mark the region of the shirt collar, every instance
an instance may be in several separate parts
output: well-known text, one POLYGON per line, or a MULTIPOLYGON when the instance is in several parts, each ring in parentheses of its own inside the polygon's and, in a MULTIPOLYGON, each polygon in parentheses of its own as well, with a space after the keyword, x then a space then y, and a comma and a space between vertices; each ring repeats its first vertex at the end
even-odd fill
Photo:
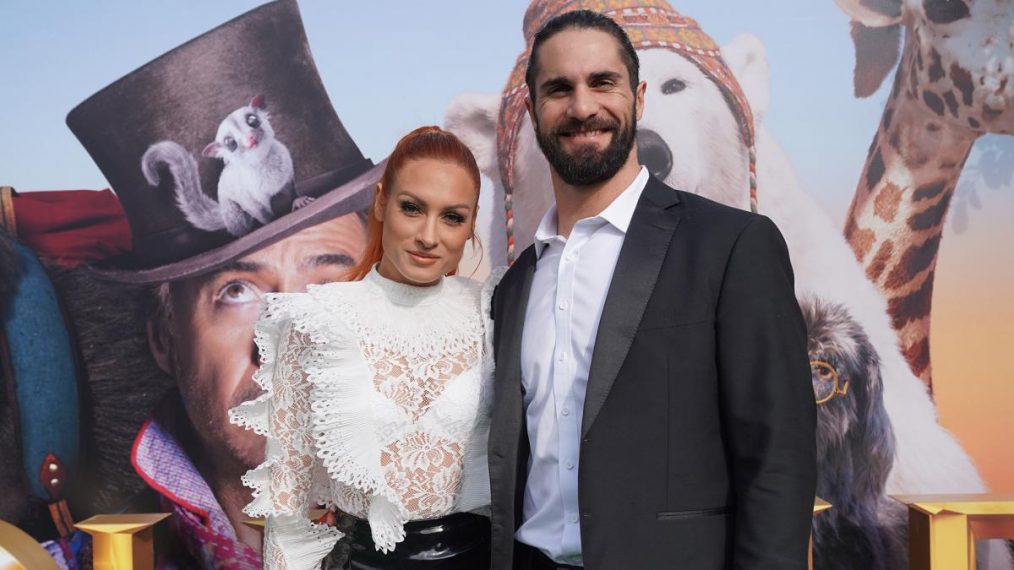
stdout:
MULTIPOLYGON (((642 165, 639 173, 627 188, 619 195, 601 212, 596 216, 588 219, 600 219, 618 229, 621 233, 625 234, 628 228, 638 201, 647 183, 649 176, 647 169, 642 165)), ((534 240, 537 258, 543 251, 551 242, 559 237, 558 229, 557 208, 555 202, 544 215, 541 220, 534 235, 534 240)))
MULTIPOLYGON (((172 425, 158 421, 163 410, 157 410, 142 426, 134 442, 131 454, 131 461, 137 473, 179 513, 173 519, 184 540, 194 542, 195 555, 221 569, 243 569, 260 567, 260 553, 239 541, 231 524, 210 488, 190 459, 172 431, 172 425)), ((178 402, 163 401, 162 405, 182 407, 178 402)))

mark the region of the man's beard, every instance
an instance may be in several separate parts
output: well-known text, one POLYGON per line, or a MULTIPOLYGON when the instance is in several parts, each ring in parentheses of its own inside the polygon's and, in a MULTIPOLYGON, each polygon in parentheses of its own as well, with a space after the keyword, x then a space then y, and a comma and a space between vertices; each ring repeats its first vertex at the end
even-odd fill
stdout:
POLYGON ((228 465, 234 466, 240 465, 244 471, 255 467, 264 460, 264 447, 261 438, 251 438, 245 435, 245 430, 232 425, 227 411, 262 394, 263 390, 254 382, 244 382, 230 397, 226 410, 222 410, 215 406, 216 400, 211 394, 202 389, 206 380, 199 377, 174 356, 174 371, 184 408, 196 441, 187 442, 186 447, 203 455, 205 459, 216 465, 216 470, 228 465), (193 449, 194 444, 200 449, 193 449))
POLYGON ((547 134, 542 132, 537 116, 533 117, 537 143, 553 169, 563 181, 572 186, 588 186, 603 182, 613 177, 627 161, 634 144, 636 129, 633 119, 636 109, 631 108, 631 122, 624 126, 615 121, 602 118, 593 118, 586 120, 572 119, 554 128, 547 134), (559 143, 559 136, 578 131, 604 130, 612 132, 612 137, 608 146, 603 151, 599 151, 590 146, 580 147, 572 154, 565 151, 559 143))

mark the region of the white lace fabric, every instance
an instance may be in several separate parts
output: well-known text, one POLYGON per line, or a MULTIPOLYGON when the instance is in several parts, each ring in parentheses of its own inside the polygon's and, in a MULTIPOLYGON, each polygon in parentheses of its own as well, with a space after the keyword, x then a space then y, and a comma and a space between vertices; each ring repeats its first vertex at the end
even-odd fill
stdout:
POLYGON ((310 522, 307 512, 318 505, 330 506, 369 521, 377 549, 388 552, 405 537, 403 523, 485 508, 490 503, 486 460, 492 368, 490 344, 489 299, 500 271, 483 286, 467 279, 449 276, 433 287, 414 287, 387 280, 374 271, 362 281, 314 286, 306 293, 269 295, 254 334, 263 364, 253 377, 265 393, 229 411, 231 420, 267 437, 266 461, 246 474, 242 481, 253 489, 254 500, 243 510, 247 515, 267 518, 264 546, 265 567, 281 569, 316 568, 342 535, 337 529, 310 522))

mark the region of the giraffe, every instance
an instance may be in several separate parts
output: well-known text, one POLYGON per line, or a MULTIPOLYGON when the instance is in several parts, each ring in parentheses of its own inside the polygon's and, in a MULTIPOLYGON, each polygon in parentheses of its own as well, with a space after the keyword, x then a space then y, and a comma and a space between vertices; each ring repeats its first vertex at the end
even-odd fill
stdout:
POLYGON ((898 60, 902 31, 905 27, 903 48, 892 88, 846 218, 844 234, 868 278, 884 294, 901 349, 912 371, 932 389, 929 345, 930 313, 935 268, 945 217, 959 177, 975 141, 985 133, 1014 134, 1014 0, 834 0, 852 19, 852 36, 856 48, 855 93, 858 98, 873 95, 898 60))

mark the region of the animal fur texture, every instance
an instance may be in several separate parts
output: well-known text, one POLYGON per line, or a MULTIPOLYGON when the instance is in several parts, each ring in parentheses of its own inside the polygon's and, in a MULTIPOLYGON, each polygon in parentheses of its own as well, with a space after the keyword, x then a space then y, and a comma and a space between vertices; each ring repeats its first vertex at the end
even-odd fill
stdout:
POLYGON ((257 95, 249 104, 232 112, 220 123, 215 141, 208 144, 201 153, 206 156, 220 159, 226 164, 219 178, 217 192, 217 202, 201 190, 197 161, 181 145, 172 141, 161 141, 154 144, 144 153, 141 163, 142 171, 149 184, 158 187, 161 177, 158 170, 158 164, 165 164, 174 179, 174 189, 177 205, 188 221, 197 228, 208 231, 226 230, 234 236, 241 236, 251 231, 256 223, 267 224, 275 218, 271 203, 273 197, 283 192, 293 192, 293 163, 288 150, 275 136, 263 98, 257 95))
POLYGON ((116 512, 134 495, 147 487, 130 464, 130 454, 133 441, 143 422, 162 396, 175 385, 173 380, 158 368, 149 351, 143 310, 146 292, 142 288, 98 280, 84 268, 70 269, 48 268, 55 286, 65 305, 78 346, 83 369, 82 404, 83 456, 86 468, 80 488, 87 491, 86 509, 96 512, 116 512))
POLYGON ((817 453, 818 467, 817 495, 833 505, 831 509, 815 518, 813 529, 815 548, 815 568, 835 568, 848 560, 850 567, 872 570, 889 570, 907 567, 906 520, 905 507, 885 496, 885 486, 893 461, 896 441, 884 405, 879 356, 862 328, 842 305, 824 302, 810 295, 799 301, 808 333, 808 353, 814 365, 812 382, 816 393, 826 394, 829 381, 825 363, 833 367, 843 392, 818 405, 817 453))

